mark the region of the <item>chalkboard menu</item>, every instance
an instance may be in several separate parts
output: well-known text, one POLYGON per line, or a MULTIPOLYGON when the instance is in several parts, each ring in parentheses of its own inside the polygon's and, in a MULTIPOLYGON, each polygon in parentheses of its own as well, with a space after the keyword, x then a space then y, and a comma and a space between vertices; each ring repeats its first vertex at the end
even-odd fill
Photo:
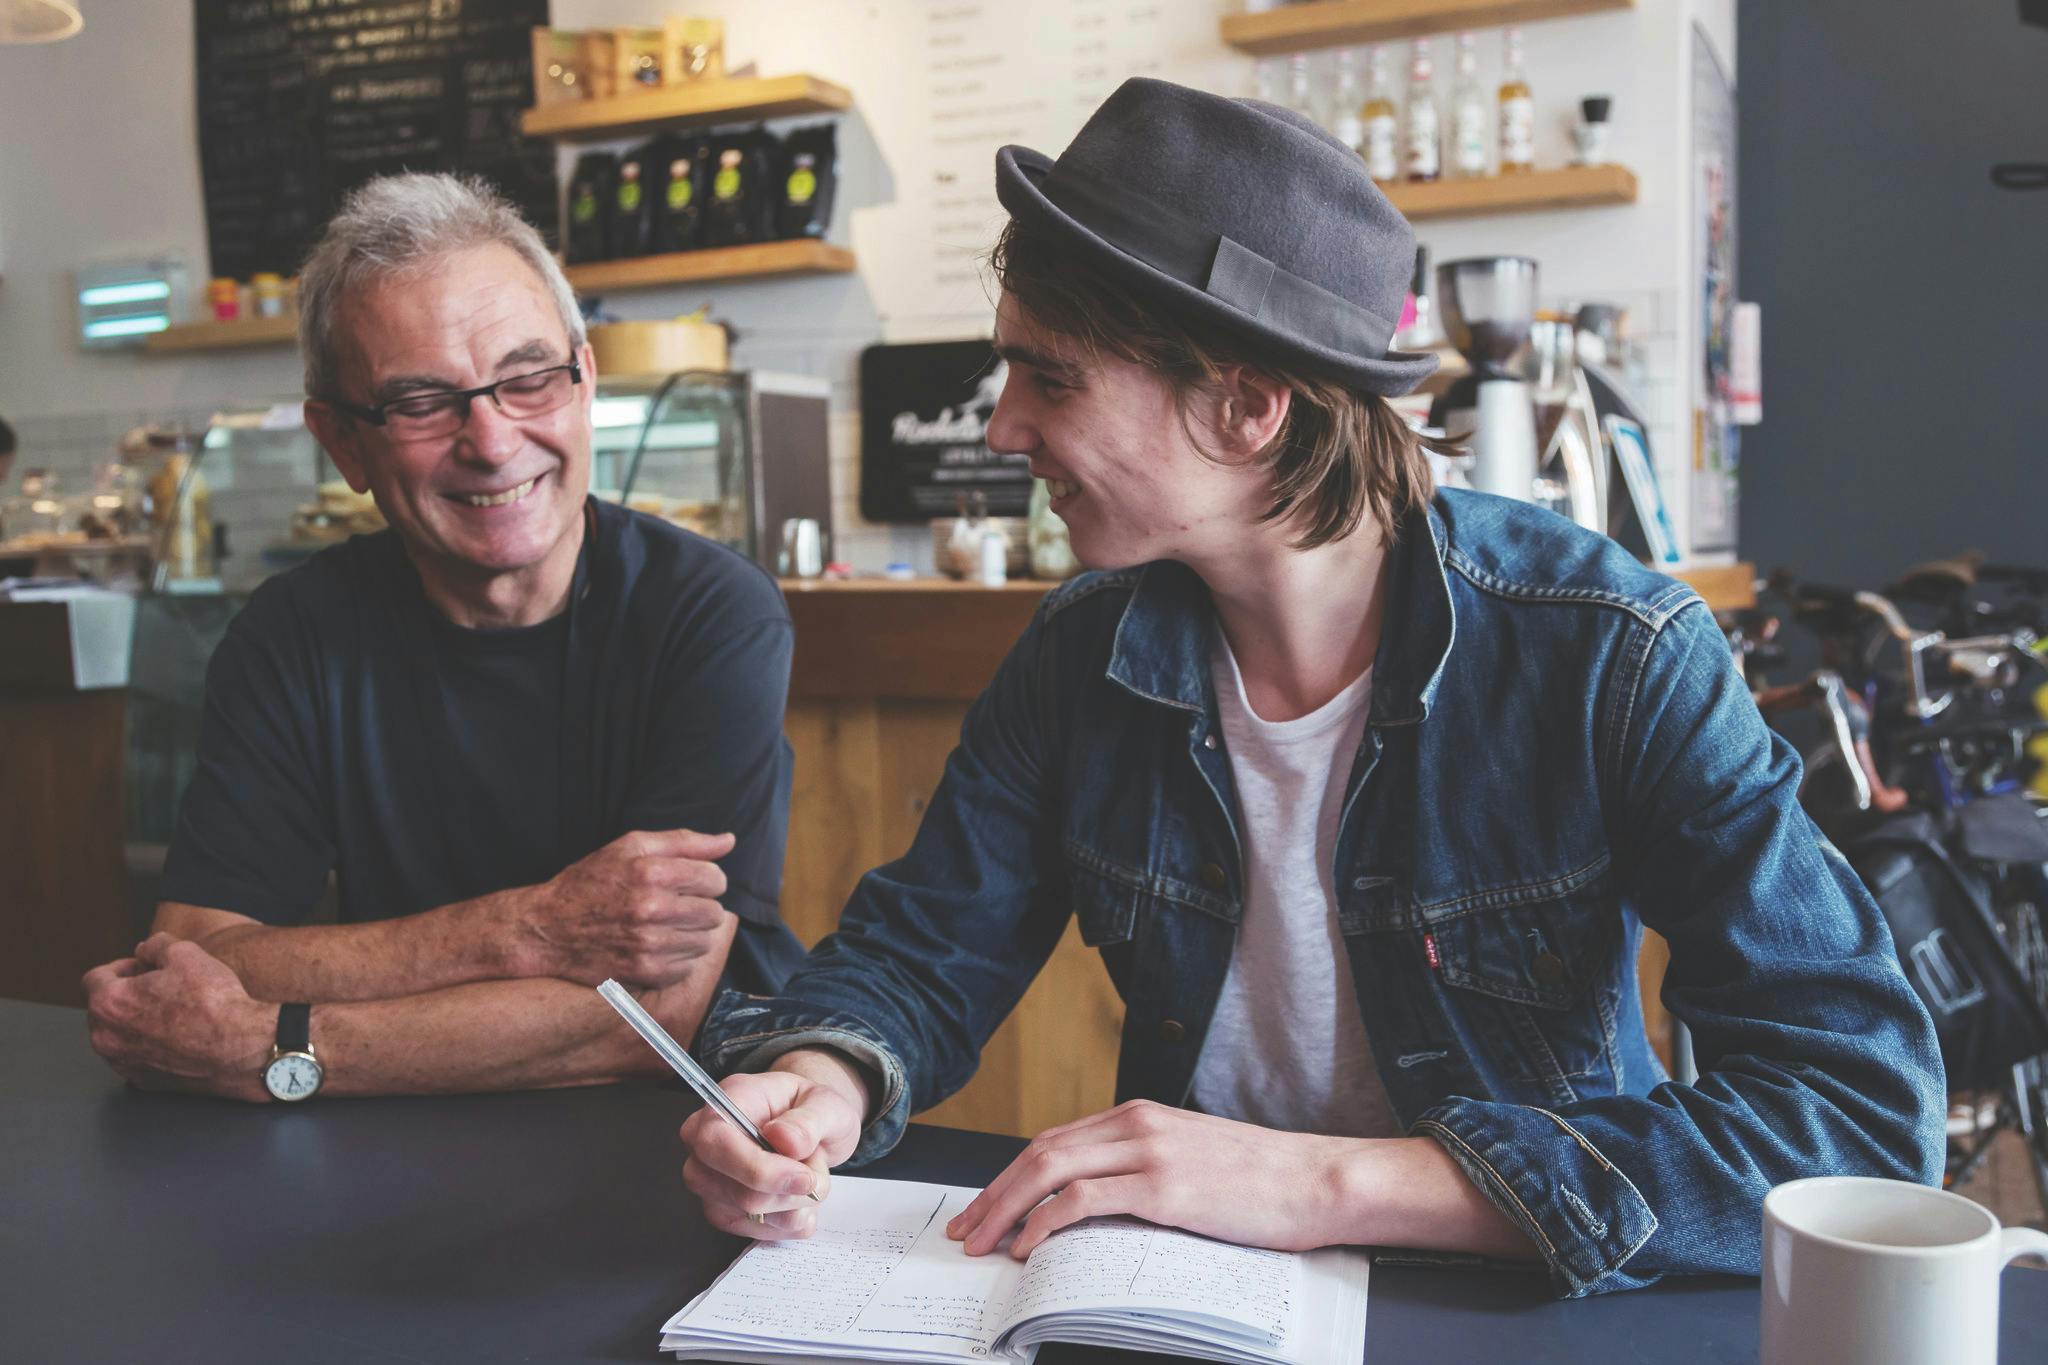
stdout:
POLYGON ((963 496, 984 495, 989 515, 1021 516, 1027 513, 1032 485, 1027 454, 997 454, 987 446, 986 429, 1007 375, 1007 364, 996 357, 988 340, 869 346, 861 353, 860 394, 862 428, 860 505, 863 518, 879 522, 918 522, 954 515, 963 496))
POLYGON ((244 279, 260 270, 292 275, 348 189, 378 175, 404 170, 474 172, 498 186, 552 242, 557 222, 554 145, 519 133, 519 113, 532 102, 530 28, 549 23, 548 0, 194 0, 200 151, 213 275, 244 279))

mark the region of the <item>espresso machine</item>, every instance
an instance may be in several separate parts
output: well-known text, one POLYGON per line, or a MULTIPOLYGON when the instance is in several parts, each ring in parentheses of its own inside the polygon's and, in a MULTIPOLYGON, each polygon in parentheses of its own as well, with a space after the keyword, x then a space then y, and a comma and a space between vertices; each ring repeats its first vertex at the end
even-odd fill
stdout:
POLYGON ((1430 424, 1469 446, 1474 461, 1467 477, 1477 490, 1541 504, 1591 529, 1604 531, 1604 449, 1597 420, 1572 357, 1572 327, 1567 320, 1556 338, 1546 332, 1542 348, 1531 348, 1532 333, 1537 329, 1537 263, 1526 257, 1462 258, 1438 268, 1438 311, 1447 337, 1469 362, 1469 372, 1451 385, 1432 405, 1430 424))

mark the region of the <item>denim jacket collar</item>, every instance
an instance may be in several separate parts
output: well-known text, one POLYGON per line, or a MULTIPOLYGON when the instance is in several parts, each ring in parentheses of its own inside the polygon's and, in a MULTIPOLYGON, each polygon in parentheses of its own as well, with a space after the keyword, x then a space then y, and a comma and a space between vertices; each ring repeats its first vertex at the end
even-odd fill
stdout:
MULTIPOLYGON (((1414 725, 1426 718, 1444 672, 1455 633, 1455 618, 1445 564, 1445 529, 1434 507, 1405 518, 1388 563, 1388 609, 1375 664, 1370 723, 1374 726, 1414 725)), ((1141 697, 1198 713, 1214 711, 1209 652, 1214 613, 1208 588, 1194 571, 1175 561, 1157 561, 1133 571, 1137 582, 1117 629, 1106 676, 1141 697)))

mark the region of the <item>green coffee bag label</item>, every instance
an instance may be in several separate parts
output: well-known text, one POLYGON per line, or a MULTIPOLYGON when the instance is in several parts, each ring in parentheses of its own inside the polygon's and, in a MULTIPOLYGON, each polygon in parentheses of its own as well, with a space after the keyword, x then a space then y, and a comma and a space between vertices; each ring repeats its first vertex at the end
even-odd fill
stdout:
POLYGON ((739 198, 742 186, 741 153, 735 150, 729 150, 721 154, 719 170, 715 174, 713 187, 715 197, 723 202, 739 198))
POLYGON ((598 202, 594 191, 588 187, 580 187, 571 203, 571 215, 574 222, 580 225, 586 225, 595 221, 598 210, 598 202))

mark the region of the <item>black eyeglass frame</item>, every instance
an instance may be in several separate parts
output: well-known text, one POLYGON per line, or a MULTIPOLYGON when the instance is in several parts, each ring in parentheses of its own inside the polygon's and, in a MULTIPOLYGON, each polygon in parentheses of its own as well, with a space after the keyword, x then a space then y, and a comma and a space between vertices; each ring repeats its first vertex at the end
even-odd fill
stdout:
POLYGON ((426 390, 409 393, 373 406, 358 405, 339 398, 327 398, 321 401, 348 415, 379 427, 387 425, 389 417, 388 409, 402 403, 424 399, 461 401, 461 419, 456 429, 467 423, 471 406, 477 398, 488 396, 497 404, 496 391, 504 386, 564 370, 569 371, 572 388, 584 382, 579 359, 573 358, 566 363, 508 377, 487 385, 464 390, 426 390))

